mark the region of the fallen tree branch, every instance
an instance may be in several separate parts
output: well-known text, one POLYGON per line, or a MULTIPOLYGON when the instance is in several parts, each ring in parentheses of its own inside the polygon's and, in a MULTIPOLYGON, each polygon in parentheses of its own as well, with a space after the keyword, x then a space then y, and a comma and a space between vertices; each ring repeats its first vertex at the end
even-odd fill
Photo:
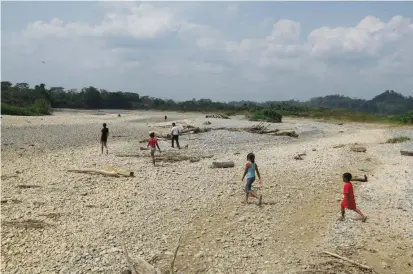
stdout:
POLYGON ((372 268, 368 266, 360 264, 354 261, 347 258, 341 256, 337 254, 326 251, 323 251, 323 253, 339 259, 346 261, 363 269, 368 270, 372 270, 372 268))
POLYGON ((180 246, 180 242, 182 235, 182 233, 181 233, 177 241, 177 243, 175 249, 173 258, 171 263, 170 272, 172 274, 174 273, 174 265, 178 252, 180 246))

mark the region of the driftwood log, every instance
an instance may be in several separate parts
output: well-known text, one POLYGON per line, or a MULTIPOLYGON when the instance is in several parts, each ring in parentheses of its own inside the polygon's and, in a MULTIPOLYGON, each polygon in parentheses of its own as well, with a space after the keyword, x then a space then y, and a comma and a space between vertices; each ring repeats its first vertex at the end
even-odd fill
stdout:
POLYGON ((288 131, 289 130, 286 130, 277 132, 272 133, 268 133, 275 136, 287 136, 297 138, 299 136, 296 132, 292 130, 288 131))
MULTIPOLYGON (((202 133, 209 132, 213 130, 224 130, 242 132, 246 132, 260 134, 266 134, 276 136, 287 136, 297 138, 299 135, 293 130, 289 130, 269 129, 270 124, 266 125, 264 123, 260 123, 247 128, 235 128, 219 127, 215 128, 201 127, 196 127, 191 125, 187 125, 183 126, 181 132, 180 130, 180 135, 193 134, 197 134, 202 133)), ((170 140, 172 134, 163 132, 155 135, 161 139, 166 139, 170 140)), ((145 139, 140 141, 140 143, 144 143, 148 141, 145 139)))
POLYGON ((295 160, 305 160, 301 157, 304 156, 306 156, 306 153, 301 153, 294 157, 295 160))
POLYGON ((225 119, 229 119, 231 118, 225 115, 219 114, 208 114, 207 113, 206 118, 214 118, 225 119))
POLYGON ((92 169, 69 169, 68 172, 84 173, 95 174, 100 174, 105 176, 118 177, 120 176, 115 172, 110 172, 102 170, 92 169))
POLYGON ((105 176, 118 177, 122 176, 125 177, 132 177, 134 176, 134 172, 119 168, 111 167, 104 167, 104 168, 100 170, 98 169, 69 169, 68 172, 84 173, 95 174, 100 174, 105 176))
POLYGON ((102 168, 102 170, 110 172, 116 172, 118 175, 126 177, 132 177, 134 176, 134 172, 132 171, 120 168, 111 166, 106 166, 102 168))
POLYGON ((232 161, 225 161, 223 162, 212 162, 212 168, 231 168, 235 166, 234 162, 232 161))
POLYGON ((333 146, 333 148, 340 148, 345 147, 345 144, 341 144, 333 146))
POLYGON ((365 147, 357 146, 352 146, 350 149, 351 151, 356 152, 366 152, 367 149, 365 147))
MULTIPOLYGON (((159 154, 155 154, 155 157, 156 161, 169 162, 175 162, 188 161, 192 163, 197 162, 198 162, 202 159, 211 158, 215 155, 195 155, 197 156, 174 153, 170 153, 166 152, 166 153, 159 154)), ((139 157, 152 157, 150 156, 152 155, 144 153, 146 154, 119 154, 115 156, 118 157, 134 157, 132 158, 139 157)))
POLYGON ((354 176, 352 179, 352 181, 367 182, 368 182, 368 178, 367 175, 362 175, 364 176, 354 176))
POLYGON ((344 257, 337 254, 326 251, 323 251, 323 253, 336 258, 343 260, 359 267, 362 269, 367 270, 371 270, 373 269, 369 266, 363 265, 354 261, 344 257))
POLYGON ((400 151, 401 155, 408 156, 413 156, 413 151, 401 151, 403 150, 400 151))

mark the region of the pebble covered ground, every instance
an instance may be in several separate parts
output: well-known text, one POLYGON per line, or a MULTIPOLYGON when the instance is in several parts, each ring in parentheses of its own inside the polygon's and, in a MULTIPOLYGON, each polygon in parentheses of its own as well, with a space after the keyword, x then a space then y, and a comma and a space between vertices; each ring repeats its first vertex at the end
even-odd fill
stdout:
POLYGON ((50 117, 2 117, 1 273, 121 273, 128 268, 122 249, 123 243, 132 258, 141 257, 163 270, 168 269, 178 237, 183 235, 175 266, 176 270, 187 273, 364 273, 359 268, 319 254, 324 250, 338 253, 348 258, 372 266, 378 273, 412 273, 413 249, 413 213, 411 195, 413 187, 413 157, 401 156, 399 150, 404 144, 383 144, 388 138, 412 132, 407 128, 398 129, 375 125, 322 123, 308 120, 284 119, 284 123, 270 125, 274 128, 294 130, 301 136, 294 138, 215 130, 206 133, 181 136, 181 144, 189 147, 179 151, 170 147, 169 141, 159 141, 164 154, 211 156, 198 162, 160 162, 153 168, 146 151, 139 151, 140 141, 145 138, 150 130, 168 131, 167 125, 173 120, 179 123, 201 126, 205 120, 212 121, 210 127, 243 127, 257 124, 239 119, 206 119, 200 114, 168 113, 170 122, 164 122, 162 112, 122 112, 119 118, 116 113, 60 112, 50 117), (358 206, 370 217, 365 224, 361 222, 350 212, 344 222, 337 221, 342 188, 341 174, 348 171, 358 176, 367 173, 369 182, 354 182, 358 206), (263 185, 256 187, 263 196, 263 204, 260 208, 252 201, 247 205, 241 203, 244 197, 241 177, 246 154, 252 150, 255 154, 263 179, 263 185), (136 176, 132 178, 116 178, 66 172, 72 168, 99 168, 113 166, 134 170, 136 176), (99 130, 103 122, 107 122, 111 133, 108 156, 100 155, 99 130), (233 160, 236 167, 227 169, 210 169, 211 161, 233 160), (368 148, 366 153, 351 152, 349 147, 356 142, 368 148), (303 160, 295 160, 293 156, 304 152, 303 160), (121 154, 136 154, 138 157, 116 157, 121 154))

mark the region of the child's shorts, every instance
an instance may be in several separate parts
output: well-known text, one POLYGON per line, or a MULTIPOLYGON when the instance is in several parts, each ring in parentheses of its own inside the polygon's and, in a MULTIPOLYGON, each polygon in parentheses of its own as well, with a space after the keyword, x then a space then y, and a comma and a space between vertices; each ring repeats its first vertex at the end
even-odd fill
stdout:
POLYGON ((156 148, 151 148, 150 150, 151 154, 154 154, 156 152, 156 148))
POLYGON ((253 193, 252 192, 252 185, 254 182, 256 178, 254 177, 250 177, 252 178, 247 178, 247 181, 245 187, 245 191, 249 194, 253 193))

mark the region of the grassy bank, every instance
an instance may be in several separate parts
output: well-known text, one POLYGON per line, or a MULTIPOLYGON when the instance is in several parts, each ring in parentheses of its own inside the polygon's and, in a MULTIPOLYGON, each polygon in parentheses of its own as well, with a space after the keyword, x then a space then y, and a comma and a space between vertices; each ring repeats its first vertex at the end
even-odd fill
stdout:
POLYGON ((51 113, 50 111, 48 102, 44 100, 40 99, 35 101, 34 105, 29 106, 25 107, 14 106, 3 103, 1 103, 1 114, 4 115, 26 116, 35 116, 50 115, 51 113))

